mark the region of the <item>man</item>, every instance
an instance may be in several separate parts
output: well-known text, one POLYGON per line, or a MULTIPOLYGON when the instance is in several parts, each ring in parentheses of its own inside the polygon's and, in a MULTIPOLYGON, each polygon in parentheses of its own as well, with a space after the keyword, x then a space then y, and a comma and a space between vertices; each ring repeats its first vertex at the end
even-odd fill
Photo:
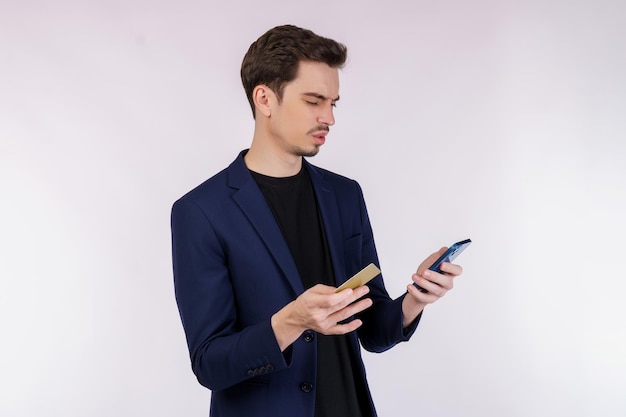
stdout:
POLYGON ((241 76, 256 123, 252 143, 231 165, 178 200, 172 210, 173 259, 176 296, 190 352, 192 368, 200 383, 212 390, 211 416, 269 416, 273 417, 376 416, 366 379, 359 344, 369 351, 382 352, 411 337, 426 305, 437 300, 453 287, 453 279, 461 273, 460 266, 444 263, 442 275, 425 269, 442 251, 432 254, 419 267, 404 295, 392 301, 385 289, 381 275, 363 287, 335 292, 336 287, 369 263, 379 264, 366 208, 358 183, 312 165, 303 159, 317 154, 334 122, 333 109, 339 98, 338 70, 346 61, 346 46, 295 26, 279 26, 267 32, 251 45, 242 63, 241 76), (416 283, 427 292, 420 292, 412 283, 416 283))

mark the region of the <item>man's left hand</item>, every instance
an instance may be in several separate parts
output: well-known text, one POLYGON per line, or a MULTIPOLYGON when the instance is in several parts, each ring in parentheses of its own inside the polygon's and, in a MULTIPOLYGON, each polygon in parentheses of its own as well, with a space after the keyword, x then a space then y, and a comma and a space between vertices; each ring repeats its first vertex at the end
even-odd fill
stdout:
POLYGON ((454 279, 462 274, 462 266, 446 262, 441 264, 440 269, 443 273, 439 273, 428 269, 448 248, 444 247, 432 254, 425 259, 419 266, 416 273, 412 277, 413 282, 428 292, 422 292, 411 283, 407 287, 408 294, 403 301, 404 326, 407 326, 419 315, 426 305, 434 303, 442 297, 453 288, 454 283, 454 279))

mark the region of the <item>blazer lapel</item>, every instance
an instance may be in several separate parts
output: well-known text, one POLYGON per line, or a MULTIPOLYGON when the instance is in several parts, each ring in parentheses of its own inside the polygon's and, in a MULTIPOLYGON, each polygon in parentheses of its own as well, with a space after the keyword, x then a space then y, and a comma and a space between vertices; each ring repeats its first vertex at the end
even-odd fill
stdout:
POLYGON ((246 166, 243 158, 245 151, 228 167, 228 178, 229 186, 237 190, 233 195, 234 200, 244 213, 278 264, 296 295, 304 291, 303 285, 292 256, 280 229, 263 195, 246 166))
POLYGON ((346 280, 344 264, 343 236, 337 200, 340 196, 337 195, 332 185, 325 177, 323 172, 307 162, 308 161, 304 161, 309 173, 316 195, 323 222, 332 262, 335 280, 336 284, 346 280))

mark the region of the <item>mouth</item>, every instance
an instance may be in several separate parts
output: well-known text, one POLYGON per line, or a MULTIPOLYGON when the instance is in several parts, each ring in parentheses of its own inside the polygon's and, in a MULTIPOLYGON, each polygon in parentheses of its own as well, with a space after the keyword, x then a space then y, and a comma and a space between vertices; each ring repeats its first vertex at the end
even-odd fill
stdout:
POLYGON ((321 130, 316 130, 312 132, 311 133, 311 134, 315 141, 317 145, 321 145, 325 143, 326 137, 328 133, 328 129, 325 129, 321 130))
POLYGON ((322 144, 325 142, 326 138, 327 132, 323 131, 325 132, 316 132, 312 134, 313 137, 318 144, 322 144))

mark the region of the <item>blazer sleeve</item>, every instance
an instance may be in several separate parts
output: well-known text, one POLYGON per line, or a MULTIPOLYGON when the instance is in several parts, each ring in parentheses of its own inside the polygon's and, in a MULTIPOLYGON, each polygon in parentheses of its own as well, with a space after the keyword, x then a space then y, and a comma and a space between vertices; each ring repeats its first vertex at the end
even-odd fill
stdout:
MULTIPOLYGON (((409 327, 403 328, 402 302, 406 293, 395 299, 391 299, 384 285, 382 273, 368 284, 370 291, 368 295, 373 301, 373 305, 358 316, 363 321, 363 325, 359 328, 358 333, 361 344, 367 350, 373 352, 381 352, 386 351, 400 342, 408 341, 415 331, 422 315, 421 313, 409 327)), ((359 211, 361 226, 361 238, 360 255, 362 260, 361 264, 372 262, 379 266, 378 256, 375 245, 373 233, 366 206, 361 187, 356 183, 358 193, 359 211)))
POLYGON ((214 227, 203 209, 191 199, 183 197, 174 204, 171 215, 172 248, 175 294, 189 349, 193 371, 200 383, 211 390, 220 390, 256 376, 280 370, 289 366, 289 358, 281 352, 268 319, 238 329, 236 302, 227 266, 227 258, 214 227))

